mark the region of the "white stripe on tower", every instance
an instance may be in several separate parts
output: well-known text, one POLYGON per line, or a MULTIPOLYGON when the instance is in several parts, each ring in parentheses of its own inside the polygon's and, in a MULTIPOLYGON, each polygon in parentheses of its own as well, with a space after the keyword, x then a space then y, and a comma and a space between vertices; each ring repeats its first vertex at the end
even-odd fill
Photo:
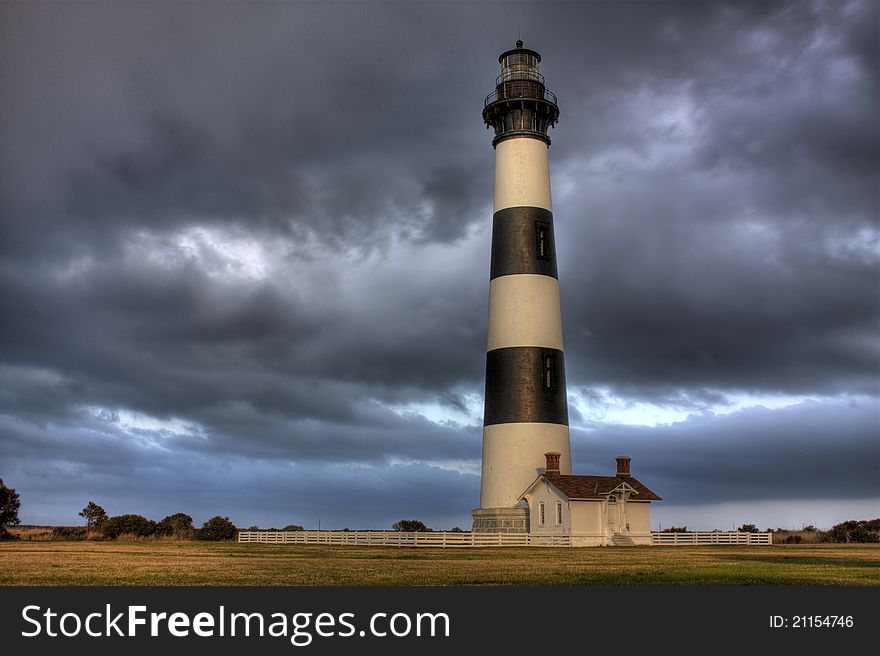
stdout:
POLYGON ((563 350, 561 315, 558 280, 547 275, 519 274, 494 278, 490 281, 489 302, 489 325, 487 351, 514 346, 536 346, 563 350))
POLYGON ((548 144, 540 139, 525 137, 517 137, 503 140, 496 145, 495 182, 493 212, 512 207, 539 207, 552 212, 548 154, 548 144))
POLYGON ((548 423, 506 423, 485 426, 483 431, 482 470, 480 508, 512 507, 516 504, 518 497, 534 480, 543 469, 543 465, 535 465, 545 458, 544 454, 553 451, 561 453, 560 464, 560 474, 571 474, 570 438, 568 425, 548 423))

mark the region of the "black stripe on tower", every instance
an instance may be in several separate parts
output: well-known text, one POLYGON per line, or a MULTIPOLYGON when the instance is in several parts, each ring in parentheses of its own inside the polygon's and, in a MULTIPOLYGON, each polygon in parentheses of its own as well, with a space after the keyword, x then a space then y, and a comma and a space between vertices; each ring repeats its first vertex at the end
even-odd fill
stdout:
POLYGON ((552 212, 542 208, 525 206, 502 209, 494 213, 493 223, 490 279, 513 274, 531 274, 546 275, 558 279, 556 262, 552 212))
POLYGON ((567 401, 564 370, 564 352, 558 349, 522 346, 495 349, 487 352, 484 426, 507 423, 531 422, 536 423, 550 423, 568 425, 567 401))

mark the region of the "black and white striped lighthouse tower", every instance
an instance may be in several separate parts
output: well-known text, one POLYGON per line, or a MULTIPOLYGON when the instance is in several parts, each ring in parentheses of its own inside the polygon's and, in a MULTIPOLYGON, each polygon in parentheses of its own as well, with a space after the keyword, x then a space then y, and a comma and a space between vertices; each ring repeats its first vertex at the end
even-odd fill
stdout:
POLYGON ((571 464, 560 303, 548 161, 548 129, 556 123, 559 113, 556 96, 545 88, 544 79, 539 70, 541 55, 517 41, 516 47, 499 56, 501 71, 494 91, 486 99, 482 118, 495 131, 493 143, 496 153, 483 440, 480 508, 472 511, 475 532, 528 532, 528 511, 518 498, 543 470, 548 452, 560 453, 560 473, 571 474, 571 464))

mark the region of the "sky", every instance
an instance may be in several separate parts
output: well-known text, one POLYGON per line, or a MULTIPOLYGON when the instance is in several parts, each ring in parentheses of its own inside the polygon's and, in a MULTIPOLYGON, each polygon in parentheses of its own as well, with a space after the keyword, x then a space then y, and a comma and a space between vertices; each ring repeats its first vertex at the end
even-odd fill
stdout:
POLYGON ((497 56, 519 38, 543 55, 542 71, 562 110, 550 152, 575 473, 612 476, 615 455, 631 455, 633 474, 665 499, 652 509, 652 526, 731 529, 743 523, 785 528, 880 516, 880 184, 879 8, 872 2, 126 2, 0 3, 0 427, 0 478, 20 493, 22 523, 75 524, 90 499, 114 514, 228 516, 238 525, 382 529, 403 518, 419 518, 435 529, 470 526, 470 510, 478 506, 494 153, 480 113, 498 72, 497 56))

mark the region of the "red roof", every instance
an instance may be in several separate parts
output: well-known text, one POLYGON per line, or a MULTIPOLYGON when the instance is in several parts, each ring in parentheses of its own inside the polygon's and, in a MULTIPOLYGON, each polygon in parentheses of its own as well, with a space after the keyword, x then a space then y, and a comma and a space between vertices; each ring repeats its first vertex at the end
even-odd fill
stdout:
POLYGON ((661 497, 656 494, 636 479, 631 477, 570 475, 550 474, 545 473, 541 476, 552 484, 570 499, 604 499, 614 489, 624 482, 636 491, 629 499, 633 501, 661 501, 661 497))

